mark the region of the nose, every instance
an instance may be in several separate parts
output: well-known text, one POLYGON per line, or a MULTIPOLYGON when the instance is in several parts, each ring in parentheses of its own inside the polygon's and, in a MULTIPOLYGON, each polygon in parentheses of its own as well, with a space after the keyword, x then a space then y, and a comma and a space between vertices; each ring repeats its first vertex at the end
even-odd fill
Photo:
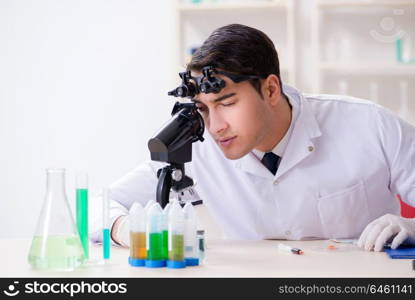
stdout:
POLYGON ((228 124, 221 114, 212 110, 209 115, 206 125, 210 133, 215 134, 213 135, 219 134, 224 131, 228 128, 228 124))

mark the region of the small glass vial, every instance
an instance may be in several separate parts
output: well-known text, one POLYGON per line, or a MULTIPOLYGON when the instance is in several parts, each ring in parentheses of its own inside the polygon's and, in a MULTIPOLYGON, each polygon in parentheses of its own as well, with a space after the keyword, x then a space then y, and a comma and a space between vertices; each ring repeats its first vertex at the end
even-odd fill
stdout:
POLYGON ((197 236, 198 250, 199 260, 199 264, 204 264, 206 256, 205 252, 206 252, 205 232, 205 231, 206 230, 197 230, 197 236))
POLYGON ((184 240, 185 254, 185 258, 186 266, 198 266, 199 264, 198 246, 197 233, 197 220, 196 213, 192 204, 188 202, 183 208, 185 219, 185 236, 184 240))

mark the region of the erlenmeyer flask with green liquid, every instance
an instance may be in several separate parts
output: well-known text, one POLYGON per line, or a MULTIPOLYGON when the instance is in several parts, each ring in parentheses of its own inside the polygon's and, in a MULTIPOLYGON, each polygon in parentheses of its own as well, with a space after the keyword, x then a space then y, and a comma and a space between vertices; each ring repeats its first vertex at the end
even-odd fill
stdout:
POLYGON ((31 265, 33 269, 39 270, 60 271, 71 271, 83 264, 85 260, 84 252, 66 195, 65 186, 65 169, 47 169, 47 189, 41 212, 39 217, 37 226, 28 257, 28 261, 31 265))

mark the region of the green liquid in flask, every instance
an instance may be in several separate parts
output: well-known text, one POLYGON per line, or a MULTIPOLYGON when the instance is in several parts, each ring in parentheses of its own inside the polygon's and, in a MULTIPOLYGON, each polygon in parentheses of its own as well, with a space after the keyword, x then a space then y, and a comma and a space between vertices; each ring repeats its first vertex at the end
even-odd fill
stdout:
POLYGON ((39 270, 62 271, 71 271, 80 266, 85 261, 84 251, 80 241, 79 236, 70 235, 68 236, 46 236, 48 237, 36 236, 33 238, 31 247, 28 258, 28 262, 31 264, 33 269, 39 270))

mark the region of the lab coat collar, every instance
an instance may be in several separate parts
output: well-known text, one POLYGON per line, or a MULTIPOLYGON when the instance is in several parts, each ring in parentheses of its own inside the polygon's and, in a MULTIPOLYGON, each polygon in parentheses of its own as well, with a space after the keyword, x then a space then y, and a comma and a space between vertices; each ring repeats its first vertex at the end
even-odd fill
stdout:
POLYGON ((316 119, 308 102, 299 91, 288 85, 283 85, 284 92, 293 108, 297 109, 298 112, 296 118, 292 120, 293 124, 292 132, 277 172, 275 176, 270 172, 252 152, 239 159, 234 161, 235 167, 239 168, 244 171, 255 175, 270 179, 275 179, 287 172, 302 160, 314 152, 314 144, 312 140, 322 135, 316 119))

